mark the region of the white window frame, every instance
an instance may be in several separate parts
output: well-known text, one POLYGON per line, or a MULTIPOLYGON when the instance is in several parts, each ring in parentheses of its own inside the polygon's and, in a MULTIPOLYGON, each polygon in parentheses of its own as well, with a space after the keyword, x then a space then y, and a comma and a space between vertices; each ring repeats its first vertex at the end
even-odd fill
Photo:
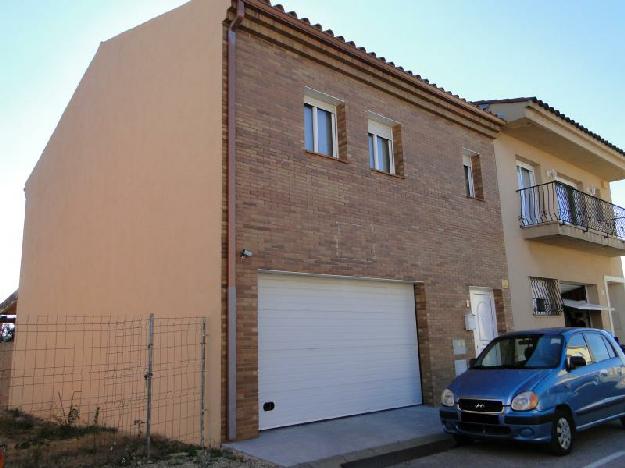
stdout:
MULTIPOLYGON (((536 168, 534 165, 518 160, 516 162, 516 166, 527 170, 530 174, 531 183, 530 187, 537 185, 536 178, 536 168)), ((526 187, 521 187, 520 184, 519 172, 517 168, 517 189, 528 188, 526 187)))
MULTIPOLYGON (((528 189, 537 185, 536 174, 536 166, 529 163, 524 162, 517 159, 516 162, 515 168, 517 179, 517 189, 521 190, 522 189, 528 189), (521 187, 521 173, 520 169, 524 169, 528 171, 530 180, 530 187, 521 187)), ((533 192, 529 192, 525 190, 520 198, 520 204, 521 216, 525 219, 530 220, 530 224, 536 224, 541 218, 541 210, 540 203, 536 202, 533 192)))
POLYGON ((472 159, 472 155, 467 154, 463 154, 463 168, 466 167, 468 168, 468 176, 467 174, 469 189, 469 193, 467 196, 471 198, 475 198, 476 196, 475 192, 473 172, 472 159))
POLYGON ((312 108, 313 139, 313 152, 320 154, 318 150, 318 124, 317 109, 321 109, 327 111, 331 114, 332 126, 332 143, 333 141, 332 155, 323 155, 337 159, 338 159, 338 138, 336 112, 336 106, 315 98, 305 95, 304 98, 304 104, 309 104, 312 108))
POLYGON ((389 126, 370 119, 368 121, 368 133, 373 135, 374 170, 384 172, 381 168, 378 152, 377 138, 380 137, 389 140, 389 157, 390 155, 389 173, 395 175, 395 159, 393 141, 393 135, 392 128, 389 126))

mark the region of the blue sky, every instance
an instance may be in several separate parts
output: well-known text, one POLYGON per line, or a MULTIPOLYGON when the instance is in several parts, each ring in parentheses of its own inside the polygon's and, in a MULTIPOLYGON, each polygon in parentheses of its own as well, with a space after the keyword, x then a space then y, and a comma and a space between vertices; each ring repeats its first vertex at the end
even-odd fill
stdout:
MULTIPOLYGON (((625 2, 619 0, 585 1, 573 0, 525 1, 477 0, 385 0, 285 0, 285 6, 370 50, 470 100, 536 95, 620 147, 625 148, 625 2)), ((24 203, 23 186, 100 42, 181 4, 183 0, 0 0, 0 220, 0 301, 18 286, 24 203)), ((613 186, 613 201, 625 206, 625 182, 613 186)))

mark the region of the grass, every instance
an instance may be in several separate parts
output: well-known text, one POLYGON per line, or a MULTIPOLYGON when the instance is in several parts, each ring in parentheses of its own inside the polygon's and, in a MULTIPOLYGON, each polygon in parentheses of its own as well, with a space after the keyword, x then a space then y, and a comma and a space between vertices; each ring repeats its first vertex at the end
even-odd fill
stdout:
MULTIPOLYGON (((145 446, 145 439, 121 433, 113 429, 95 425, 81 426, 65 422, 52 422, 42 420, 16 410, 0 411, 0 443, 5 449, 7 466, 37 468, 46 466, 60 466, 72 468, 99 466, 135 466, 146 459, 145 446)), ((198 457, 199 447, 154 436, 151 445, 151 460, 163 459, 174 453, 185 453, 190 457, 198 457)), ((224 456, 221 451, 210 451, 211 458, 224 456)))

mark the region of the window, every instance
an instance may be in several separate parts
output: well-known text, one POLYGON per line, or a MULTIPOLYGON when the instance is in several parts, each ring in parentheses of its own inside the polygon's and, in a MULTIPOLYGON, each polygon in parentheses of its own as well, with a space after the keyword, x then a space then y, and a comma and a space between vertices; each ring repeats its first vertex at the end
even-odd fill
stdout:
POLYGON ((603 337, 602 337, 605 343, 608 350, 609 356, 611 358, 612 358, 616 357, 616 353, 612 345, 608 340, 607 338, 603 337))
POLYGON ((391 174, 395 174, 395 163, 393 149, 393 135, 392 128, 388 126, 369 119, 368 130, 368 135, 369 157, 370 168, 379 171, 391 174))
POLYGON ((505 368, 522 369, 553 368, 559 365, 561 358, 563 338, 559 335, 551 335, 529 334, 496 338, 478 358, 474 367, 483 369, 494 368, 505 368))
POLYGON ((550 316, 551 315, 559 315, 562 311, 563 306, 561 296, 559 282, 555 279, 530 277, 530 284, 533 302, 533 309, 534 315, 550 316))
POLYGON ((336 118, 336 107, 332 105, 311 97, 305 96, 304 105, 305 150, 336 158, 338 157, 337 129, 336 118))
POLYGON ((463 156, 464 175, 465 179, 465 184, 466 196, 471 198, 475 198, 475 191, 473 173, 472 160, 470 155, 465 153, 463 156))
POLYGON ((536 184, 535 171, 532 165, 517 160, 517 180, 521 204, 521 220, 523 225, 531 225, 539 223, 540 218, 538 193, 536 188, 534 188, 536 184))
POLYGON ((589 346, 594 362, 599 362, 610 359, 610 355, 602 336, 596 333, 583 333, 589 346))
POLYGON ((586 364, 590 364, 592 361, 588 347, 586 342, 582 334, 579 333, 572 336, 569 340, 567 347, 566 353, 567 357, 574 356, 580 356, 584 358, 586 362, 586 364))

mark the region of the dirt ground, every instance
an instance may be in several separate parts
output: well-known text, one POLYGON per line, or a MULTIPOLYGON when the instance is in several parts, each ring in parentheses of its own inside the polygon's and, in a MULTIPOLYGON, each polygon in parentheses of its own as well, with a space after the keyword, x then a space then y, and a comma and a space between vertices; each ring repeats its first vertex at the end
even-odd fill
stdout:
POLYGON ((181 468, 204 467, 229 468, 249 467, 258 468, 271 468, 270 464, 241 457, 225 450, 212 449, 202 450, 198 447, 158 438, 152 439, 151 459, 147 460, 145 452, 145 439, 122 434, 114 430, 95 426, 79 427, 72 425, 71 421, 49 422, 38 419, 14 410, 0 412, 0 445, 4 451, 7 467, 34 468, 55 466, 71 468, 96 467, 141 466, 163 467, 176 466, 181 468))

